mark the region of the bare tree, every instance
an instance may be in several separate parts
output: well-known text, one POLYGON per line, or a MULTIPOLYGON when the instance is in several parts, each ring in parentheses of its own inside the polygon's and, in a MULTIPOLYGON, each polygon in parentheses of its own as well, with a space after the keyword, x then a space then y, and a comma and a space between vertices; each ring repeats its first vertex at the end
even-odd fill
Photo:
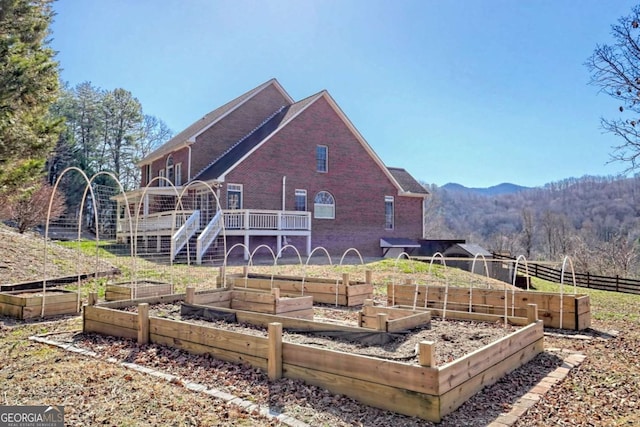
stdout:
POLYGON ((520 234, 520 241, 525 255, 527 259, 531 258, 532 248, 533 248, 534 228, 534 223, 533 212, 527 208, 522 208, 522 230, 520 234))
MULTIPOLYGON (((41 182, 29 188, 18 190, 11 194, 0 207, 0 217, 15 222, 17 230, 22 233, 35 226, 43 224, 47 219, 48 209, 54 188, 44 182, 41 182)), ((50 219, 56 219, 64 213, 65 207, 65 202, 63 197, 60 192, 56 192, 51 203, 50 219)))
POLYGON ((611 31, 614 41, 611 45, 597 45, 591 57, 587 60, 586 65, 591 73, 591 84, 600 87, 601 91, 609 95, 620 102, 618 109, 620 116, 613 119, 600 119, 603 129, 622 138, 622 142, 615 147, 611 157, 612 161, 621 161, 629 164, 627 172, 638 168, 640 157, 640 6, 635 6, 629 16, 621 17, 616 25, 612 25, 611 31))

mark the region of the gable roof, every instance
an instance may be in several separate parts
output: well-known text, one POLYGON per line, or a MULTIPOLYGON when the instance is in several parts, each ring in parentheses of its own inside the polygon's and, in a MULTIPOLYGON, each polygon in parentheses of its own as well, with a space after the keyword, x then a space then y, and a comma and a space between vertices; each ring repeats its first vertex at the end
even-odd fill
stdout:
MULTIPOLYGON (((272 132, 261 141, 251 141, 256 144, 247 149, 242 150, 245 154, 225 170, 223 167, 215 168, 219 173, 218 175, 206 173, 207 179, 223 179, 225 174, 231 171, 249 155, 263 144, 267 142, 270 138, 313 104, 321 99, 325 99, 338 116, 345 124, 378 166, 398 190, 399 193, 406 193, 402 195, 414 194, 423 197, 429 193, 422 189, 419 193, 410 191, 402 186, 355 127, 326 90, 324 90, 316 94, 306 98, 288 107, 284 115, 277 126, 273 128, 272 132)), ((409 176, 414 183, 419 187, 421 186, 405 171, 405 175, 409 176)), ((203 180, 204 174, 198 178, 203 180)), ((409 179, 403 177, 408 183, 409 179)), ((267 132, 259 132, 264 135, 267 132)), ((418 187, 412 186, 413 190, 418 187)), ((210 167, 214 168, 214 164, 210 167)))
POLYGON ((194 143, 196 137, 208 129, 220 120, 260 92, 272 85, 281 92, 286 99, 293 104, 293 100, 275 78, 273 78, 223 105, 206 114, 201 118, 182 131, 138 162, 139 165, 146 164, 175 150, 181 147, 194 143))
POLYGON ((207 114, 140 161, 141 165, 195 142, 196 137, 272 84, 291 104, 282 107, 271 116, 266 118, 263 122, 250 133, 232 145, 200 171, 196 171, 190 181, 198 179, 203 181, 216 180, 224 180, 224 176, 231 171, 248 156, 308 108, 320 99, 324 99, 348 128, 382 171, 397 189, 400 195, 424 197, 429 194, 406 170, 399 168, 387 168, 375 152, 326 90, 322 91, 296 102, 289 96, 276 79, 272 79, 251 90, 207 114))
POLYGON ((405 169, 401 168, 392 167, 388 167, 389 172, 393 175, 402 188, 403 192, 419 194, 427 195, 429 192, 411 175, 405 169))

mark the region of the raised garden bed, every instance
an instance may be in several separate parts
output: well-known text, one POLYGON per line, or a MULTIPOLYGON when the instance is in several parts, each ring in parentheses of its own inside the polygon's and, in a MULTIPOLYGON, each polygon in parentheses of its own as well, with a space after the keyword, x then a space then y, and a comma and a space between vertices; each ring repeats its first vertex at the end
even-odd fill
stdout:
MULTIPOLYGON (((446 294, 447 304, 447 311, 452 310, 462 312, 468 311, 471 302, 471 312, 503 316, 505 311, 505 291, 496 289, 476 288, 449 287, 447 292, 445 287, 407 284, 388 284, 387 289, 388 304, 395 306, 404 306, 413 307, 415 301, 417 307, 439 310, 443 308, 446 294)), ((506 294, 507 316, 527 317, 527 308, 529 304, 537 304, 538 315, 546 327, 574 330, 583 330, 591 327, 590 299, 588 295, 554 293, 509 289, 506 294), (562 314, 559 312, 562 305, 562 314)))
MULTIPOLYGON (((316 346, 290 342, 283 338, 282 329, 366 332, 370 334, 387 334, 388 332, 245 311, 221 307, 215 309, 235 314, 238 321, 268 328, 267 336, 232 331, 225 328, 149 315, 149 303, 182 301, 184 294, 136 301, 124 301, 84 307, 84 332, 94 332, 136 339, 143 343, 151 342, 170 346, 198 354, 208 354, 222 360, 249 364, 267 372, 272 379, 283 377, 298 379, 327 389, 334 393, 346 395, 367 404, 388 410, 437 422, 482 388, 495 382, 505 374, 525 364, 543 350, 543 323, 536 320, 524 327, 470 353, 442 365, 435 363, 436 344, 426 341, 419 344, 418 364, 413 364, 322 348, 316 346), (121 310, 140 303, 135 313, 121 310)), ((207 294, 190 291, 192 300, 207 294)), ((210 305, 191 304, 194 308, 211 309, 210 305)), ((207 299, 212 295, 229 291, 208 292, 207 299)), ((375 315, 392 313, 377 311, 375 315)))
MULTIPOLYGON (((320 278, 274 275, 246 273, 226 275, 226 285, 232 285, 236 288, 247 288, 261 290, 268 290, 279 287, 281 296, 294 297, 311 295, 315 303, 333 304, 343 306, 355 306, 362 305, 365 300, 373 298, 373 286, 370 279, 365 282, 357 281, 351 281, 348 274, 344 274, 342 279, 335 280, 320 278)), ((222 283, 219 275, 218 284, 222 283)), ((370 272, 367 272, 367 277, 370 277, 370 272)))
POLYGON ((197 292, 189 288, 186 295, 186 302, 192 304, 207 305, 205 306, 228 308, 246 311, 292 317, 309 319, 313 319, 313 296, 285 297, 281 296, 279 289, 275 288, 270 292, 263 292, 250 289, 236 289, 222 288, 197 292))
POLYGON ((150 281, 142 281, 135 284, 131 283, 124 283, 106 284, 105 299, 108 301, 126 300, 138 298, 154 297, 164 295, 168 295, 173 292, 172 285, 169 283, 150 281))
POLYGON ((63 289, 47 289, 45 293, 41 290, 20 290, 16 291, 0 292, 0 314, 20 319, 29 319, 43 316, 50 316, 66 314, 74 314, 79 312, 79 298, 77 292, 63 289), (42 312, 43 296, 44 294, 44 313, 42 312))

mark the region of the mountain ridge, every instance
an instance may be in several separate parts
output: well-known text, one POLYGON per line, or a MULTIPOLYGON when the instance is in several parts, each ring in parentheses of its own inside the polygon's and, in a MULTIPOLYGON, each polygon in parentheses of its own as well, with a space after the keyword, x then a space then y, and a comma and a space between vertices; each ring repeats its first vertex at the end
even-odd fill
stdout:
POLYGON ((517 193, 518 192, 531 189, 531 187, 526 187, 511 183, 501 183, 497 185, 485 188, 475 187, 467 187, 463 185, 455 183, 447 183, 441 187, 441 189, 452 192, 466 193, 471 194, 476 194, 488 196, 492 196, 517 193))

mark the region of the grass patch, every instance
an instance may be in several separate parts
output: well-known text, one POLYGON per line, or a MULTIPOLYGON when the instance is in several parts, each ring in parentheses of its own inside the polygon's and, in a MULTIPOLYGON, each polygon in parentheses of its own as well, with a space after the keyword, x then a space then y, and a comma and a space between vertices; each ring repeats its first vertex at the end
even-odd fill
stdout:
MULTIPOLYGON (((580 287, 576 287, 576 293, 590 296, 592 318, 605 321, 608 320, 627 321, 636 323, 640 323, 640 314, 637 308, 640 307, 640 295, 629 294, 606 291, 580 287)), ((536 278, 532 278, 532 285, 536 290, 544 292, 554 292, 559 293, 561 290, 560 284, 555 283, 536 278)), ((574 289, 573 285, 565 285, 561 287, 563 293, 570 294, 574 294, 574 289)))

